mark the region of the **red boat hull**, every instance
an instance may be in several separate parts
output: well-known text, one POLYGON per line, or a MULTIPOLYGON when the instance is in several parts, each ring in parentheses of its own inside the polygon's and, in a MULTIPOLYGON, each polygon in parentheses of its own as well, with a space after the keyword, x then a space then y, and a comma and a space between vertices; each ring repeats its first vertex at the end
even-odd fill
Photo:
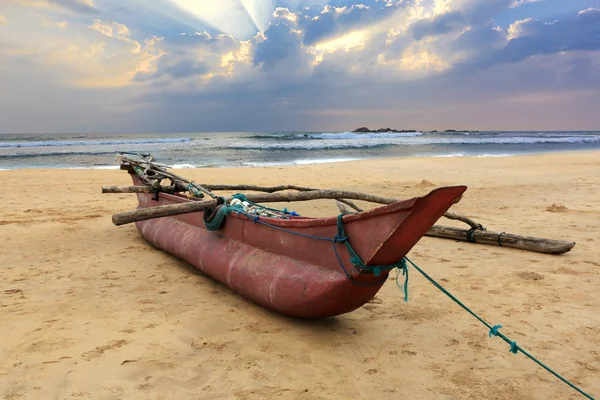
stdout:
MULTIPOLYGON (((384 271, 378 277, 371 273, 360 273, 352 264, 344 244, 295 235, 256 222, 240 214, 232 213, 218 231, 206 230, 202 212, 136 222, 136 226, 146 240, 156 247, 187 262, 246 298, 262 306, 288 316, 304 318, 321 318, 347 313, 360 307, 374 297, 385 281, 389 271, 384 271), (333 250, 334 245, 347 273, 343 269, 333 250)), ((398 263, 467 188, 463 186, 439 188, 426 196, 403 201, 362 213, 343 216, 343 224, 350 243, 366 265, 380 265, 398 263)), ((333 238, 337 233, 337 217, 323 218, 293 217, 287 220, 259 217, 262 221, 285 230, 306 235, 333 238)), ((181 196, 161 193, 158 200, 153 200, 154 194, 138 194, 139 208, 193 201, 181 196)), ((141 184, 136 176, 132 175, 135 184, 141 184)))

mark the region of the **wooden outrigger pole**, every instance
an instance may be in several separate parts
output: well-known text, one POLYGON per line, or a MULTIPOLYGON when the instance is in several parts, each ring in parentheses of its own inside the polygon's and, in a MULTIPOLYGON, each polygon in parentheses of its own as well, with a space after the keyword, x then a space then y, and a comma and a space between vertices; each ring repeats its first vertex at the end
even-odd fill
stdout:
MULTIPOLYGON (((120 155, 123 169, 133 169, 146 185, 142 186, 104 186, 101 193, 163 193, 191 192, 194 197, 201 197, 205 194, 210 196, 211 200, 201 200, 190 203, 160 206, 114 214, 113 221, 117 226, 134 222, 201 211, 215 207, 220 200, 211 191, 250 191, 263 193, 247 194, 248 200, 257 203, 303 201, 319 199, 337 199, 338 208, 343 212, 355 211, 362 212, 361 208, 350 200, 356 200, 379 204, 393 204, 399 199, 383 197, 366 193, 337 190, 331 190, 292 185, 263 186, 243 184, 197 184, 166 170, 167 166, 154 162, 151 156, 138 155, 139 159, 135 159, 126 155, 120 155), (160 184, 165 179, 171 180, 171 185, 165 186, 160 184)), ((560 254, 568 252, 575 246, 575 242, 532 237, 502 232, 488 231, 480 224, 467 217, 446 211, 444 218, 461 221, 469 225, 470 229, 464 229, 439 225, 435 225, 427 232, 426 236, 518 249, 549 254, 560 254)), ((232 196, 224 196, 225 202, 231 201, 232 196)))

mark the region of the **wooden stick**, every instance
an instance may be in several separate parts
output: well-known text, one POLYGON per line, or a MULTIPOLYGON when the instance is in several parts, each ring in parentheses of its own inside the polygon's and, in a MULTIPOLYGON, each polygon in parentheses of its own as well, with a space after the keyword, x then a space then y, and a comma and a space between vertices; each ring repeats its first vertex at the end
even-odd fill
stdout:
POLYGON ((336 203, 338 208, 341 213, 349 213, 351 212, 350 208, 349 208, 343 203, 338 200, 336 200, 336 203))
MULTIPOLYGON (((458 240, 520 249, 549 254, 558 254, 568 252, 575 246, 574 242, 562 241, 486 231, 475 228, 471 234, 469 230, 435 225, 426 233, 426 236, 458 240)), ((112 219, 114 224, 118 226, 134 222, 157 218, 202 211, 216 206, 217 200, 206 200, 204 201, 196 201, 180 204, 159 206, 115 214, 112 219)), ((311 200, 317 198, 334 198, 336 191, 314 191, 312 192, 295 193, 295 200, 311 200)), ((272 194, 254 195, 250 194, 246 197, 251 201, 259 201, 259 195, 262 202, 280 201, 287 201, 288 196, 283 196, 279 194, 272 194)), ((338 208, 343 212, 347 212, 348 208, 338 201, 338 208)), ((230 201, 233 197, 227 196, 225 201, 230 201)))
POLYGON ((151 219, 203 211, 209 208, 215 207, 217 204, 217 200, 206 200, 204 201, 193 201, 179 204, 169 205, 165 205, 147 208, 143 208, 121 213, 114 214, 112 218, 113 223, 118 226, 130 223, 151 219))
MULTIPOLYGON (((561 254, 569 251, 575 246, 574 242, 563 241, 522 236, 512 234, 491 232, 478 229, 478 226, 473 226, 474 230, 471 234, 469 230, 437 225, 433 225, 426 234, 426 236, 465 241, 490 245, 494 245, 520 249, 549 254, 561 254)), ((351 211, 343 204, 338 201, 337 204, 339 210, 343 213, 351 211)))
MULTIPOLYGON (((467 217, 446 211, 444 218, 461 221, 469 225, 473 229, 469 230, 435 225, 425 234, 429 236, 466 241, 491 245, 495 245, 551 254, 558 254, 568 252, 575 246, 575 242, 571 242, 492 232, 487 231, 479 224, 467 217)), ((361 208, 345 198, 384 204, 391 204, 399 200, 361 193, 335 190, 322 190, 294 185, 281 185, 268 187, 253 185, 223 185, 211 184, 199 185, 192 182, 195 187, 199 188, 213 196, 210 190, 246 190, 264 192, 269 194, 247 194, 248 200, 255 202, 280 202, 301 201, 328 198, 335 199, 341 212, 349 212, 345 204, 360 212, 361 208), (283 190, 296 190, 301 193, 286 193, 272 194, 283 190)), ((113 222, 118 225, 150 219, 201 211, 216 206, 216 200, 206 200, 174 205, 159 206, 122 213, 113 215, 113 222)), ((185 183, 190 182, 166 171, 163 165, 154 163, 150 160, 146 163, 154 168, 159 170, 148 170, 159 173, 159 177, 143 176, 145 182, 154 185, 158 183, 156 179, 168 178, 176 185, 188 190, 185 183)), ((103 187, 103 193, 154 193, 157 189, 153 187, 129 186, 131 187, 103 187)), ((232 197, 228 196, 225 201, 230 201, 232 197)), ((462 196, 454 202, 461 201, 462 196)), ((143 163, 137 161, 137 166, 143 163)), ((131 159, 127 156, 127 163, 131 159)))
MULTIPOLYGON (((312 191, 279 193, 269 193, 247 194, 246 198, 251 201, 257 203, 280 202, 305 201, 319 199, 328 199, 349 198, 387 204, 393 204, 396 200, 373 195, 355 192, 334 190, 316 190, 312 191)), ((165 217, 200 211, 216 205, 216 200, 211 200, 212 204, 205 201, 196 201, 184 204, 168 205, 154 207, 135 210, 123 213, 118 213, 113 216, 113 223, 120 225, 155 218, 165 217)), ((226 196, 224 201, 228 202, 232 200, 234 196, 226 196)))
POLYGON ((136 155, 141 159, 138 160, 123 154, 119 156, 123 164, 136 165, 145 169, 145 174, 141 174, 137 171, 134 170, 143 181, 151 186, 155 186, 164 179, 170 179, 174 185, 178 186, 187 191, 190 186, 201 192, 208 194, 212 198, 216 198, 210 191, 198 184, 172 173, 167 170, 168 166, 164 164, 154 162, 153 156, 136 155))
POLYGON ((575 246, 575 242, 547 239, 511 234, 502 232, 502 233, 487 231, 476 229, 469 236, 469 230, 443 226, 435 225, 426 233, 426 236, 458 240, 476 243, 521 249, 536 252, 550 254, 559 254, 568 252, 575 246), (468 240, 468 236, 472 237, 472 241, 468 240))
POLYGON ((346 199, 361 200, 375 203, 386 204, 393 204, 399 200, 364 193, 348 191, 319 189, 319 190, 296 192, 270 193, 264 193, 248 194, 246 195, 249 200, 256 203, 271 202, 283 202, 304 201, 320 199, 346 199))
MULTIPOLYGON (((250 201, 258 203, 303 201, 321 199, 351 198, 360 200, 368 198, 375 202, 388 201, 388 199, 377 196, 354 192, 330 190, 317 190, 313 191, 300 192, 247 194, 246 197, 250 201)), ((158 206, 149 208, 140 209, 122 213, 115 214, 113 217, 113 224, 120 225, 155 218, 177 215, 205 210, 216 205, 216 200, 210 200, 210 202, 204 201, 196 201, 182 204, 158 206)), ((234 196, 226 196, 224 201, 228 202, 232 200, 234 196)))
MULTIPOLYGON (((321 189, 292 185, 264 186, 241 184, 232 185, 216 184, 202 184, 202 186, 210 190, 219 191, 221 190, 226 191, 253 191, 271 193, 287 190, 306 191, 313 191, 321 189)), ((356 211, 361 212, 364 210, 352 202, 345 199, 336 199, 352 208, 356 211)))
POLYGON ((443 216, 448 219, 453 220, 457 220, 465 223, 469 225, 472 229, 486 230, 481 224, 477 223, 469 218, 465 216, 460 215, 450 212, 446 212, 443 216))
POLYGON ((202 186, 210 190, 221 191, 251 191, 272 193, 286 190, 307 191, 320 190, 318 189, 294 185, 263 186, 243 184, 228 185, 224 184, 209 184, 203 183, 202 186))
POLYGON ((103 186, 102 189, 102 193, 151 193, 162 192, 172 194, 176 191, 176 186, 160 186, 160 189, 149 186, 103 186))

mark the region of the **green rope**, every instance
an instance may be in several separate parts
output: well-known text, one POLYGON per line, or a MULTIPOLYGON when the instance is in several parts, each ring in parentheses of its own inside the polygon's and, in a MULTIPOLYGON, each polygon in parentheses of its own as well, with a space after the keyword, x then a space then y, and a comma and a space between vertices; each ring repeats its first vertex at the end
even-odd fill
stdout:
POLYGON ((242 206, 223 205, 217 209, 216 213, 210 221, 205 221, 205 225, 207 229, 211 231, 215 231, 219 229, 223 224, 227 216, 229 216, 231 212, 235 211, 248 215, 244 211, 242 206))
MULTIPOLYGON (((594 400, 592 397, 554 371, 518 345, 503 334, 497 330, 503 327, 499 325, 492 326, 471 310, 448 291, 427 274, 409 259, 405 257, 408 262, 431 283, 438 289, 483 324, 489 329, 488 336, 496 336, 501 338, 508 344, 510 345, 510 352, 514 354, 520 352, 572 388, 590 400, 594 400)), ((406 275, 405 290, 406 290, 408 281, 408 270, 406 270, 407 274, 406 275)), ((406 291, 404 296, 407 296, 406 291)))
POLYGON ((342 220, 343 216, 351 213, 343 213, 337 216, 338 235, 339 239, 345 239, 343 240, 338 240, 343 242, 350 257, 351 263, 361 271, 368 271, 373 273, 376 277, 380 276, 382 271, 389 271, 395 268, 404 270, 406 267, 406 263, 403 259, 396 263, 385 265, 369 266, 364 264, 364 263, 360 257, 355 251, 351 245, 344 228, 342 220))
MULTIPOLYGON (((465 305, 409 259, 405 257, 397 263, 387 265, 373 266, 366 266, 349 243, 349 239, 345 232, 342 219, 347 213, 340 214, 337 219, 338 234, 333 238, 327 238, 303 234, 277 227, 260 220, 258 216, 250 216, 241 205, 232 206, 225 205, 218 208, 214 217, 209 221, 205 221, 206 228, 212 231, 220 228, 228 215, 232 212, 237 212, 242 214, 256 222, 292 234, 320 240, 332 241, 334 250, 342 268, 348 277, 354 282, 346 270, 335 248, 335 243, 344 243, 353 265, 360 271, 370 271, 376 276, 380 276, 381 272, 397 268, 396 284, 404 291, 404 300, 408 302, 408 262, 431 283, 438 289, 489 329, 488 336, 498 336, 510 345, 510 352, 514 354, 520 352, 569 386, 590 400, 594 400, 592 397, 547 366, 499 331, 501 325, 492 326, 465 305), (400 270, 406 278, 402 289, 399 282, 400 270)), ((238 194, 233 197, 245 202, 243 194, 238 194)))
POLYGON ((204 196, 204 194, 193 185, 193 182, 191 182, 187 185, 187 189, 196 197, 199 198, 203 198, 204 196))
POLYGON ((396 270, 396 284, 402 291, 403 289, 404 297, 404 301, 408 303, 408 266, 406 261, 406 257, 405 257, 401 260, 402 266, 396 270), (399 279, 400 272, 402 272, 402 275, 406 277, 403 286, 400 286, 399 279))
POLYGON ((289 212, 286 207, 283 210, 272 208, 267 207, 253 202, 247 199, 247 197, 243 194, 239 193, 234 195, 232 197, 241 201, 246 202, 256 207, 267 210, 282 214, 295 216, 299 216, 300 215, 293 211, 289 212))
MULTIPOLYGON (((321 237, 312 235, 303 234, 272 225, 259 219, 259 216, 247 214, 242 205, 225 205, 218 208, 215 215, 208 221, 205 220, 205 225, 208 230, 214 231, 219 229, 231 212, 237 212, 251 219, 256 223, 260 223, 269 227, 291 234, 321 240, 330 241, 334 243, 344 243, 346 249, 350 257, 351 263, 356 267, 359 272, 371 272, 377 277, 381 276, 382 271, 388 271, 397 268, 407 271, 406 261, 403 259, 397 263, 386 265, 367 266, 353 248, 350 243, 348 236, 346 235, 342 220, 343 216, 351 213, 342 213, 337 218, 337 224, 338 232, 336 236, 332 238, 321 237)), ((353 280, 345 267, 334 246, 333 248, 337 258, 343 270, 350 280, 353 280)), ((242 201, 246 198, 243 194, 237 194, 232 197, 242 201)), ((406 300, 408 298, 407 289, 407 281, 405 284, 406 300)))

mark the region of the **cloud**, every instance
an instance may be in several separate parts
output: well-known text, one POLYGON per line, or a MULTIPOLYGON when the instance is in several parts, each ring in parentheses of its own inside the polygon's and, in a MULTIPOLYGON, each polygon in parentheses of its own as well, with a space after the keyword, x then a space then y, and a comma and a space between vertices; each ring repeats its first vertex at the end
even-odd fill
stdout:
POLYGON ((341 7, 337 7, 329 5, 325 5, 318 15, 311 17, 307 15, 299 19, 298 24, 299 28, 304 31, 304 44, 309 46, 330 38, 342 35, 347 32, 366 27, 372 24, 381 22, 387 18, 391 18, 400 7, 401 9, 406 2, 399 2, 397 6, 387 8, 386 3, 381 3, 370 6, 359 4, 346 5, 341 7))
POLYGON ((171 0, 171 2, 181 10, 224 33, 234 36, 235 38, 244 40, 252 37, 259 31, 267 29, 269 24, 274 7, 274 2, 271 0, 221 0, 217 1, 211 0, 171 0))
POLYGON ((510 42, 494 56, 490 62, 517 62, 538 54, 551 54, 563 52, 583 50, 589 51, 600 50, 600 9, 588 9, 574 17, 549 23, 531 19, 519 21, 509 28, 509 34, 510 42))
POLYGON ((589 8, 582 10, 578 13, 578 16, 581 16, 589 13, 592 15, 597 12, 600 11, 600 7, 596 8, 589 8))
POLYGON ((130 44, 132 46, 131 51, 134 55, 140 52, 142 46, 137 41, 130 39, 130 32, 128 27, 122 24, 115 22, 111 22, 95 19, 89 28, 96 31, 109 38, 113 38, 130 44))
POLYGON ((302 56, 306 54, 302 52, 302 33, 283 23, 279 23, 271 26, 264 32, 264 40, 257 44, 254 53, 253 60, 253 64, 260 67, 265 70, 273 69, 280 62, 286 61, 290 64, 302 63, 302 56))
POLYGON ((518 115, 525 103, 541 116, 543 105, 563 117, 569 113, 587 121, 598 117, 576 99, 578 94, 590 102, 598 97, 593 88, 600 87, 600 9, 592 8, 546 18, 537 16, 535 9, 543 4, 506 0, 408 0, 400 1, 300 0, 204 2, 144 0, 88 2, 75 2, 95 9, 97 13, 76 12, 72 1, 26 0, 44 20, 37 27, 26 24, 32 9, 25 10, 14 0, 6 14, 11 34, 0 37, 0 85, 8 88, 0 103, 0 116, 5 130, 86 129, 93 120, 93 130, 148 131, 223 130, 348 129, 356 125, 405 125, 416 128, 467 120, 477 122, 479 128, 512 121, 530 123, 518 115), (37 117, 26 121, 16 107, 28 107, 37 117), (47 107, 37 98, 61 98, 47 107))
POLYGON ((295 24, 297 23, 299 14, 293 13, 288 9, 283 7, 277 7, 273 13, 273 17, 277 19, 287 20, 295 24))
POLYGON ((457 29, 463 28, 466 24, 466 20, 463 14, 457 11, 445 13, 429 20, 420 21, 412 25, 412 32, 413 36, 417 41, 427 36, 435 36, 449 33, 457 29))
POLYGON ((507 30, 507 39, 510 40, 515 39, 522 35, 529 24, 533 21, 533 18, 528 18, 526 19, 513 22, 515 23, 510 24, 509 28, 507 30))
POLYGON ((514 8, 519 7, 524 4, 536 2, 540 1, 544 1, 542 0, 513 0, 515 1, 511 4, 511 8, 514 8))
POLYGON ((9 22, 6 16, 2 14, 0 14, 0 26, 4 25, 8 25, 9 23, 9 22))
POLYGON ((97 14, 98 12, 92 0, 49 0, 49 2, 65 8, 78 13, 93 14, 97 14))
POLYGON ((98 14, 99 12, 92 0, 3 0, 9 3, 15 4, 19 6, 40 8, 44 9, 45 8, 49 9, 56 8, 70 11, 75 13, 88 14, 98 14))

